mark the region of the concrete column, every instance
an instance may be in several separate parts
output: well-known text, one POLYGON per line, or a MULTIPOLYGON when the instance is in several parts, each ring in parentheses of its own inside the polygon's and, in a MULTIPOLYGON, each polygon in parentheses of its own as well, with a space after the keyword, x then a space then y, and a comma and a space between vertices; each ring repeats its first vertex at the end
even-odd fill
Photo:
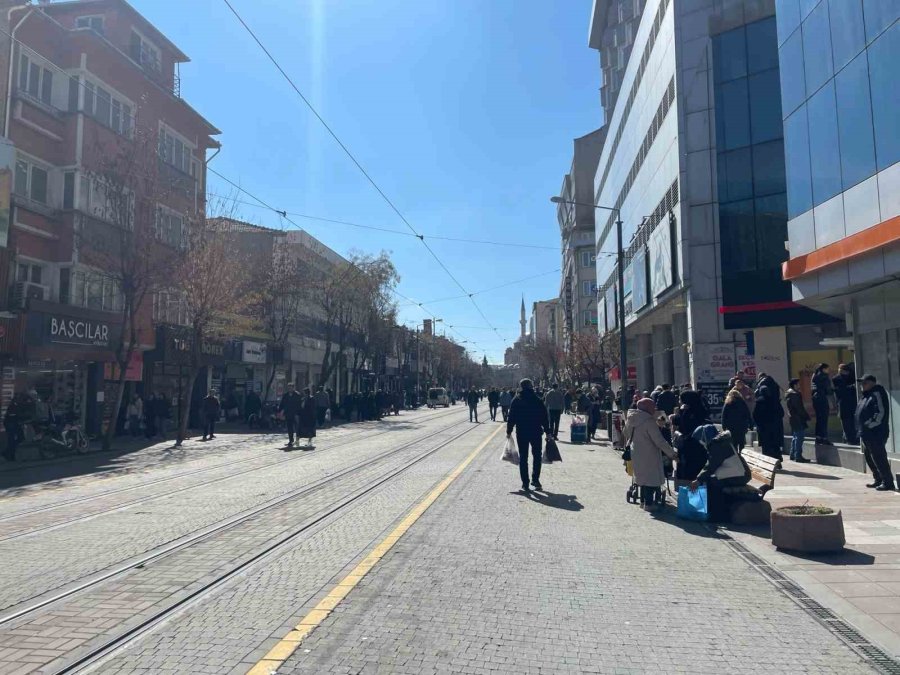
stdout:
POLYGON ((654 371, 652 355, 652 345, 651 334, 639 334, 637 337, 637 382, 639 391, 651 391, 655 385, 654 380, 654 371))
POLYGON ((674 314, 672 319, 673 359, 674 380, 673 384, 678 385, 691 381, 691 376, 690 365, 687 348, 685 345, 688 341, 688 330, 687 315, 683 313, 679 314, 674 314))
POLYGON ((673 342, 671 325, 658 325, 652 327, 651 339, 653 372, 655 381, 653 385, 667 383, 675 385, 673 352, 672 348, 673 342))

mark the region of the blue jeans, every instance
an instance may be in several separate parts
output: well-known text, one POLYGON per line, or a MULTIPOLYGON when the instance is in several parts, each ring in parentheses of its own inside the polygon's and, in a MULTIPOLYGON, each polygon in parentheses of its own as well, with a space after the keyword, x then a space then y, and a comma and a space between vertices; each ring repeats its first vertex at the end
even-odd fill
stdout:
POLYGON ((805 431, 804 427, 799 429, 792 429, 792 435, 790 455, 790 459, 795 460, 804 456, 802 452, 805 435, 805 431))

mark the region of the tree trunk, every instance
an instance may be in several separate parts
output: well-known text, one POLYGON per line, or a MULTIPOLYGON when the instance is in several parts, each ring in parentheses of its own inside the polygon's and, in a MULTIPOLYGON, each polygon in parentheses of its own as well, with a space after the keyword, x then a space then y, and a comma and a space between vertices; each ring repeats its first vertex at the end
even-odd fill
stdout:
POLYGON ((200 370, 198 366, 191 365, 189 369, 187 386, 182 389, 179 407, 182 412, 177 435, 175 446, 179 448, 187 437, 187 429, 191 408, 192 394, 195 382, 200 370))
POLYGON ((117 363, 120 370, 117 384, 117 388, 112 415, 102 439, 102 450, 107 451, 111 448, 117 424, 119 411, 123 400, 126 381, 126 372, 127 364, 130 360, 133 349, 128 351, 125 364, 117 363))

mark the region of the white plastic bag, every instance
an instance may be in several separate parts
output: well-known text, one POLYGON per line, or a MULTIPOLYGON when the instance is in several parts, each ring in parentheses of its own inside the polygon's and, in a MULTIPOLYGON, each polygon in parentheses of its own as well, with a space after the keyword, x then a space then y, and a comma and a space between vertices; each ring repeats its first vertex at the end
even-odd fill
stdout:
POLYGON ((508 437, 505 444, 502 459, 517 465, 519 464, 519 457, 515 442, 512 437, 508 437))
POLYGON ((330 410, 330 408, 326 410, 325 415, 325 421, 327 422, 331 422, 332 418, 331 408, 330 410))

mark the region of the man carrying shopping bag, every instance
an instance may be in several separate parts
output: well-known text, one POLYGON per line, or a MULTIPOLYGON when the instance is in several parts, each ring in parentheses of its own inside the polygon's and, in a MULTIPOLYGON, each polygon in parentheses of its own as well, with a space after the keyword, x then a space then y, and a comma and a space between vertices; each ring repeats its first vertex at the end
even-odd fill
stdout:
POLYGON ((511 438, 513 431, 516 430, 516 439, 519 450, 519 466, 523 492, 530 492, 528 477, 528 449, 531 448, 533 461, 531 485, 537 490, 543 490, 540 482, 542 441, 542 433, 549 436, 551 432, 547 410, 544 404, 535 393, 531 379, 523 379, 520 383, 520 392, 512 402, 507 423, 507 438, 511 438))

